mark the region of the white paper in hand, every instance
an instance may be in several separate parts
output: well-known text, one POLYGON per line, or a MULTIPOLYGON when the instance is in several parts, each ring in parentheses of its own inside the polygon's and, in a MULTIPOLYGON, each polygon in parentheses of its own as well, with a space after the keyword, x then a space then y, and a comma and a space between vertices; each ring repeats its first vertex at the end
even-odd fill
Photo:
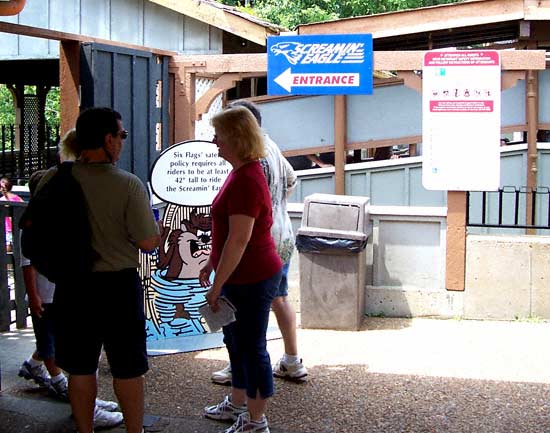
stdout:
POLYGON ((233 305, 227 298, 221 296, 218 300, 219 309, 217 312, 213 312, 209 305, 206 304, 199 308, 199 312, 205 320, 207 326, 210 332, 217 332, 224 326, 236 320, 235 315, 236 308, 233 305))

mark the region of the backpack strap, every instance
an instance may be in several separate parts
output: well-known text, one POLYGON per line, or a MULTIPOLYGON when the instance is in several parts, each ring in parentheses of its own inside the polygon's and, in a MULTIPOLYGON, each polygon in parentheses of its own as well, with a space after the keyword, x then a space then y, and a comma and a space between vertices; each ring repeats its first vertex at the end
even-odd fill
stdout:
POLYGON ((72 161, 66 161, 58 165, 58 172, 62 174, 63 175, 71 175, 74 162, 72 161))

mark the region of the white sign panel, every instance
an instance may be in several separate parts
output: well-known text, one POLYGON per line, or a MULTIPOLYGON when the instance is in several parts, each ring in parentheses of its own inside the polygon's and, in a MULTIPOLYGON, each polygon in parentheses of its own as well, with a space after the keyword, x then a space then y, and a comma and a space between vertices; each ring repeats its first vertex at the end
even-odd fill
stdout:
POLYGON ((425 53, 423 67, 423 186, 430 190, 497 190, 500 183, 500 121, 501 73, 499 52, 484 50, 482 51, 435 51, 425 53))
POLYGON ((231 167, 227 162, 218 156, 218 149, 215 144, 207 141, 187 141, 173 145, 161 153, 153 165, 151 173, 151 187, 155 195, 165 202, 181 205, 198 206, 210 205, 212 201, 223 184, 230 171, 231 167))

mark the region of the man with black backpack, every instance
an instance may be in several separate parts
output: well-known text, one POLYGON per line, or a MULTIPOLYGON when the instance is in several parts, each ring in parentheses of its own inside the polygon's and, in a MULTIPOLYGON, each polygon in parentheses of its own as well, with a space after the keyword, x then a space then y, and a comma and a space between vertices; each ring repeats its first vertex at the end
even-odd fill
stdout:
MULTIPOLYGON (((122 153, 123 141, 128 134, 123 127, 120 114, 108 108, 91 108, 81 113, 77 121, 76 134, 81 157, 73 165, 71 173, 81 187, 85 200, 91 236, 91 246, 96 254, 90 271, 77 260, 79 269, 70 269, 56 276, 56 289, 53 301, 57 365, 69 373, 69 397, 79 433, 92 433, 97 381, 96 373, 102 348, 105 350, 113 378, 113 386, 123 412, 127 433, 138 433, 142 431, 143 415, 144 375, 148 369, 142 287, 137 273, 139 249, 152 252, 159 244, 160 237, 145 187, 137 177, 114 166, 122 153)), ((44 177, 39 188, 46 188, 56 172, 56 168, 44 177)), ((69 231, 58 235, 69 239, 76 233, 69 231)), ((74 254, 80 254, 81 246, 75 245, 74 254)))

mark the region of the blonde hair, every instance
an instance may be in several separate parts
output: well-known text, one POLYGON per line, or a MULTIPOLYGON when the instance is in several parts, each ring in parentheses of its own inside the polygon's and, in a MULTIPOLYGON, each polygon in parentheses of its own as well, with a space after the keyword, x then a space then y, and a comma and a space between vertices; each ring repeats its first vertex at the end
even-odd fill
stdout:
POLYGON ((77 143, 76 134, 76 129, 72 128, 64 135, 59 144, 59 155, 61 162, 68 161, 72 161, 76 160, 80 153, 79 147, 77 143))
POLYGON ((265 149, 263 141, 263 134, 254 116, 247 108, 240 106, 235 106, 224 110, 214 116, 211 120, 211 124, 215 129, 219 139, 233 148, 237 157, 242 161, 247 162, 259 159, 265 157, 265 149))

